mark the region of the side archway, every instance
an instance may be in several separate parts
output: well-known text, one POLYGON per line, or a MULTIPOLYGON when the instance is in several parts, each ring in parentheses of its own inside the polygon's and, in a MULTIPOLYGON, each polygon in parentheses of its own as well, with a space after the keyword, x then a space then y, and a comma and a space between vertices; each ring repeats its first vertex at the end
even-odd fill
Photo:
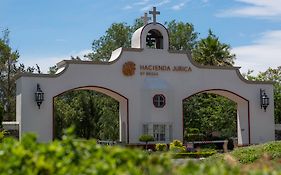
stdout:
POLYGON ((129 143, 129 107, 128 98, 121 94, 115 91, 105 87, 97 86, 80 86, 82 87, 78 87, 66 90, 54 96, 53 95, 52 106, 52 121, 53 130, 52 128, 53 138, 54 140, 55 136, 55 111, 54 113, 55 105, 55 98, 65 93, 77 90, 89 90, 101 93, 110 97, 117 101, 119 104, 119 141, 123 143, 129 143))
MULTIPOLYGON (((205 93, 209 93, 219 95, 225 97, 230 100, 236 103, 237 107, 237 119, 236 117, 237 123, 237 129, 238 145, 247 145, 251 144, 251 135, 250 116, 250 105, 249 100, 238 94, 229 90, 223 89, 205 89, 207 90, 202 90, 194 93, 188 96, 182 100, 182 107, 184 103, 184 101, 189 99, 193 96, 199 94, 205 93)), ((184 127, 184 108, 182 114, 183 128, 182 134, 184 135, 185 128, 184 127)))

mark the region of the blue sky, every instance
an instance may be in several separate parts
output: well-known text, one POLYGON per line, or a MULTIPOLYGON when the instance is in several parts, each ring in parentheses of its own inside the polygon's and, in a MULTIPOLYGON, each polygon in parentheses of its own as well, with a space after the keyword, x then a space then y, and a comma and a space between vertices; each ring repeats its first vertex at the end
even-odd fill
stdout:
POLYGON ((39 64, 44 72, 51 66, 63 59, 68 59, 72 56, 80 56, 86 53, 90 52, 92 41, 102 36, 110 25, 115 22, 125 22, 131 25, 136 18, 140 17, 154 6, 162 13, 158 16, 157 21, 163 23, 174 19, 178 21, 191 22, 194 26, 196 31, 200 33, 200 37, 205 37, 209 28, 219 37, 221 41, 231 45, 233 53, 237 54, 236 65, 242 67, 241 71, 245 73, 248 69, 252 69, 257 72, 266 70, 269 66, 275 68, 281 65, 281 0, 141 0, 137 1, 121 0, 93 1, 95 0, 0 0, 0 30, 7 28, 11 31, 10 38, 13 49, 17 49, 21 55, 20 62, 29 65, 39 64))

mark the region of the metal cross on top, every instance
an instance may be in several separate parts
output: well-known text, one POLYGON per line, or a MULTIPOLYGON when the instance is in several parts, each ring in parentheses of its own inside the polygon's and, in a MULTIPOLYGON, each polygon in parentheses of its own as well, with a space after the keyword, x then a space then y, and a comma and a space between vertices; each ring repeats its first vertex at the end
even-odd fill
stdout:
POLYGON ((160 13, 159 11, 156 11, 156 7, 153 7, 153 11, 148 11, 150 12, 148 13, 153 15, 153 24, 156 24, 156 16, 161 14, 160 13))
POLYGON ((143 22, 145 26, 147 24, 150 19, 151 21, 151 17, 148 17, 146 12, 145 14, 144 12, 144 16, 140 18, 144 21, 143 22))

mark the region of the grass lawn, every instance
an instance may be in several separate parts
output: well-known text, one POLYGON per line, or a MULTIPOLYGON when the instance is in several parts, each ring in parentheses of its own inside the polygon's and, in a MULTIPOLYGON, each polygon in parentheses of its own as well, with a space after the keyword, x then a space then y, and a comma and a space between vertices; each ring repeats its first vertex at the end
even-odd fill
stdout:
MULTIPOLYGON (((227 154, 235 159, 240 163, 243 164, 247 164, 252 163, 261 158, 262 158, 266 157, 272 160, 276 160, 281 159, 281 141, 273 141, 275 142, 270 142, 263 144, 250 146, 246 147, 238 148, 228 153, 227 154)), ((216 154, 206 159, 205 161, 214 161, 223 160, 225 156, 225 154, 216 154)))
POLYGON ((249 147, 238 148, 228 153, 220 154, 216 154, 202 161, 202 163, 223 162, 228 164, 232 166, 240 167, 241 171, 243 172, 247 172, 257 170, 265 170, 272 171, 276 170, 277 171, 281 171, 281 141, 276 141, 272 142, 269 142, 264 144, 258 145, 249 146, 249 147))

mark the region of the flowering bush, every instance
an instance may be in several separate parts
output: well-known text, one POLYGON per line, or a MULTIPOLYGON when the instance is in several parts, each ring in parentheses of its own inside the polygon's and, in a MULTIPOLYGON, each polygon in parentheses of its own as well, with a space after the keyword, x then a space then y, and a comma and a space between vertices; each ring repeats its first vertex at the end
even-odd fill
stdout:
POLYGON ((166 151, 167 149, 167 145, 162 143, 158 143, 157 145, 156 143, 156 150, 159 151, 166 151))
POLYGON ((170 143, 170 150, 173 152, 184 152, 186 150, 181 141, 177 140, 173 140, 173 141, 174 142, 170 143))

